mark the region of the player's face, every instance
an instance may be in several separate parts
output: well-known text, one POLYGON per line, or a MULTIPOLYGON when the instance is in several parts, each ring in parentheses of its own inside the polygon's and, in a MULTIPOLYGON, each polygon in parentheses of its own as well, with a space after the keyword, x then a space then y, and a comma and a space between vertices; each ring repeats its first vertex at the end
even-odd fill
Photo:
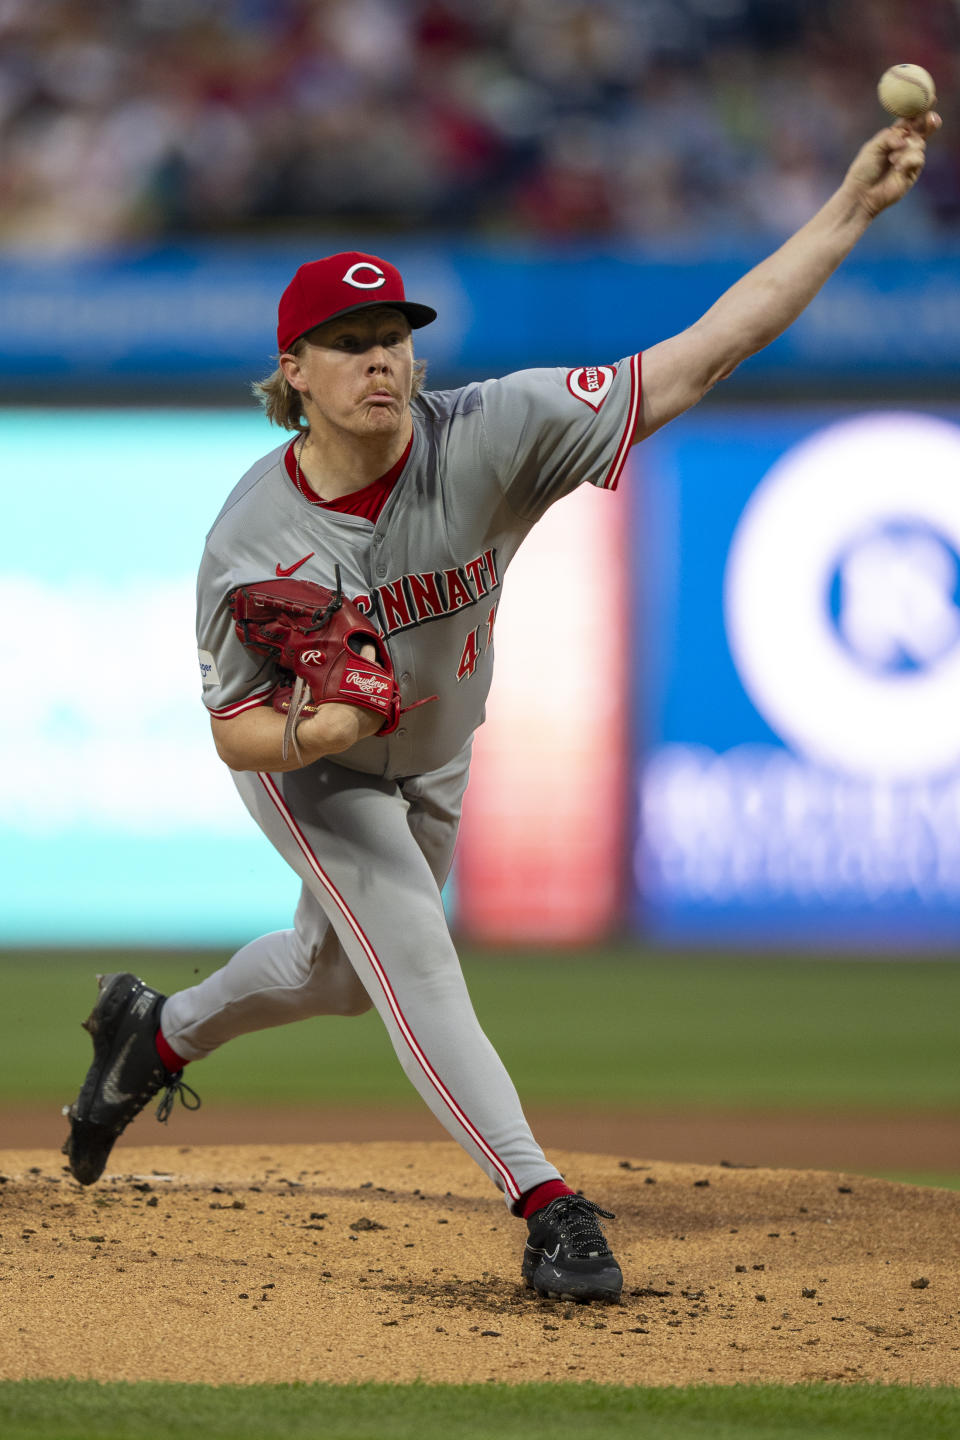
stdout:
POLYGON ((414 360, 410 325, 400 311, 386 308, 360 312, 319 326, 293 367, 283 366, 291 383, 308 397, 311 422, 323 420, 360 438, 393 436, 406 421, 412 386, 414 360))

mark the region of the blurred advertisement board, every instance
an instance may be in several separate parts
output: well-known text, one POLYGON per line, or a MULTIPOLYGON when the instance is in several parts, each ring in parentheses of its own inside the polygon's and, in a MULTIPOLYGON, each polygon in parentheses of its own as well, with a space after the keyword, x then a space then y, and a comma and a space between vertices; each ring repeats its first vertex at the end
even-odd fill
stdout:
MULTIPOLYGON (((0 774, 0 945, 91 944, 230 944, 290 924, 300 884, 248 816, 213 746, 197 675, 194 618, 195 574, 205 535, 225 496, 251 463, 283 439, 251 404, 250 410, 60 409, 53 424, 43 411, 0 410, 0 454, 5 480, 5 543, 0 569, 0 601, 8 618, 0 640, 0 660, 11 692, 0 714, 0 735, 7 761, 0 774)), ((497 665, 487 735, 481 731, 464 828, 459 883, 447 888, 448 906, 475 938, 572 940, 605 933, 619 914, 626 815, 625 598, 621 561, 629 503, 625 480, 615 495, 589 488, 557 505, 534 532, 511 569, 496 626, 497 665), (586 657, 602 680, 589 702, 568 692, 569 646, 586 657), (597 624, 595 575, 604 574, 606 600, 619 622, 597 624)))
MULTIPOLYGON (((342 249, 343 237, 320 234, 298 243, 199 243, 115 254, 30 260, 0 256, 0 381, 21 392, 37 379, 126 394, 184 393, 200 385, 245 388, 250 378, 271 369, 278 296, 302 261, 342 249)), ((382 236, 353 238, 354 248, 386 254, 404 273, 407 293, 435 305, 440 318, 418 337, 418 349, 432 366, 433 383, 452 383, 529 366, 610 362, 675 333, 692 322, 766 252, 748 246, 731 253, 652 254, 629 247, 493 245, 398 241, 382 236)), ((883 256, 865 246, 849 259, 785 335, 747 362, 733 382, 818 385, 892 381, 902 385, 960 373, 960 256, 948 252, 883 256)))
POLYGON ((458 927, 467 938, 485 943, 567 944, 597 942, 620 923, 624 892, 623 858, 627 820, 628 725, 625 698, 629 654, 627 564, 630 463, 615 495, 587 484, 552 507, 527 538, 508 575, 497 617, 496 670, 485 722, 477 734, 457 851, 458 927))
POLYGON ((250 820, 213 746, 197 680, 194 623, 195 574, 205 534, 230 488, 254 460, 277 443, 277 435, 253 406, 250 411, 59 410, 53 422, 44 412, 0 411, 0 434, 6 522, 0 588, 5 615, 0 658, 10 688, 0 718, 5 764, 0 774, 0 944, 99 943, 170 944, 223 943, 289 924, 300 885, 250 820))
POLYGON ((633 514, 643 547, 634 590, 644 653, 636 694, 636 773, 635 922, 655 938, 697 942, 763 941, 950 946, 960 934, 960 412, 871 411, 846 413, 794 409, 696 413, 653 438, 643 449, 633 514))

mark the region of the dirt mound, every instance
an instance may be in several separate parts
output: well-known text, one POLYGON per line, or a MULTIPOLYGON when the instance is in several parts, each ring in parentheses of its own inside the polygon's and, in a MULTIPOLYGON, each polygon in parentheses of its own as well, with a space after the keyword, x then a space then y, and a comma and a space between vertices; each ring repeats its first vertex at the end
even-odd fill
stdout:
POLYGON ((369 1143, 336 1145, 127 1148, 97 1187, 84 1191, 67 1175, 55 1151, 0 1151, 0 1378, 65 1377, 225 1382, 353 1380, 520 1381, 571 1379, 677 1385, 699 1382, 843 1380, 960 1384, 960 1194, 830 1173, 696 1166, 577 1154, 555 1157, 573 1184, 618 1214, 607 1229, 627 1279, 620 1306, 583 1306, 537 1300, 518 1280, 524 1230, 461 1151, 451 1144, 369 1143))

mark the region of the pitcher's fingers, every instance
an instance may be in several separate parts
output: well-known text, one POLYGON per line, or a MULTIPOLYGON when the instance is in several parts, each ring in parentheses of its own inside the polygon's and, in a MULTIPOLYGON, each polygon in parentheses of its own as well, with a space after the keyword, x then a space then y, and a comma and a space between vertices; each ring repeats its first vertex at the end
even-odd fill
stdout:
POLYGON ((934 110, 930 110, 910 119, 902 118, 896 122, 896 128, 907 134, 917 135, 924 138, 938 131, 942 126, 942 118, 939 113, 934 110))

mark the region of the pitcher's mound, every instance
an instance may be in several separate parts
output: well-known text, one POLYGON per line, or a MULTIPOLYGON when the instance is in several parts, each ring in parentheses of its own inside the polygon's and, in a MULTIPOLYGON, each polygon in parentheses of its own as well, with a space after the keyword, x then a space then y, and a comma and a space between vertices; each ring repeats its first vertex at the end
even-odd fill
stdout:
POLYGON ((69 1176, 55 1151, 0 1151, 0 1311, 4 1318, 0 1378, 48 1377, 209 1382, 579 1380, 639 1384, 879 1380, 902 1383, 960 1384, 960 1194, 838 1174, 666 1164, 618 1156, 562 1154, 556 1159, 570 1182, 618 1216, 606 1228, 627 1280, 621 1305, 583 1306, 538 1300, 518 1279, 525 1229, 463 1153, 451 1143, 128 1148, 96 1187, 83 1191, 69 1176))

